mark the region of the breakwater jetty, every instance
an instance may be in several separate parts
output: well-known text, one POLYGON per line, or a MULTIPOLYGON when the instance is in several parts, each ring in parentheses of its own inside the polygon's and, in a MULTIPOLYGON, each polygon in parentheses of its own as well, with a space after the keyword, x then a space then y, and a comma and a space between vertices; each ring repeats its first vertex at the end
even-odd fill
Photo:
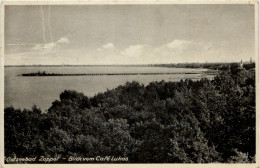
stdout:
POLYGON ((117 76, 134 75, 166 75, 183 74, 202 74, 203 72, 202 73, 196 72, 171 72, 167 73, 162 72, 156 73, 88 73, 72 74, 66 74, 50 73, 42 72, 38 72, 36 73, 30 73, 18 75, 19 76, 117 76))

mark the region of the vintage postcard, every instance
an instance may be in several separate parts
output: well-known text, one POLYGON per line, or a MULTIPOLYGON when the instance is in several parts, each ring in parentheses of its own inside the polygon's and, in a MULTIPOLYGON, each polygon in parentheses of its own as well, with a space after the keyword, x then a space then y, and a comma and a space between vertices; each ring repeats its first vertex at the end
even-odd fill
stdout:
POLYGON ((1 137, 1 166, 6 167, 64 167, 80 167, 175 167, 241 167, 256 168, 259 164, 259 102, 258 11, 258 2, 254 1, 222 2, 73 2, 2 2, 2 43, 3 50, 1 60, 2 93, 1 106, 1 137))

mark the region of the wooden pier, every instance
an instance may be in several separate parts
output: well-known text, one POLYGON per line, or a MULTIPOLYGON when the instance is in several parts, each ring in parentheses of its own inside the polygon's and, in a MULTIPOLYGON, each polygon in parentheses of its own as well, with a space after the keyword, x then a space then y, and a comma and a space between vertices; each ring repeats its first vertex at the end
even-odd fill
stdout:
POLYGON ((47 73, 36 73, 22 74, 17 76, 118 76, 135 75, 167 75, 184 74, 202 74, 203 72, 202 73, 194 72, 185 72, 181 73, 175 72, 166 73, 163 72, 159 73, 91 73, 75 74, 63 74, 47 73))

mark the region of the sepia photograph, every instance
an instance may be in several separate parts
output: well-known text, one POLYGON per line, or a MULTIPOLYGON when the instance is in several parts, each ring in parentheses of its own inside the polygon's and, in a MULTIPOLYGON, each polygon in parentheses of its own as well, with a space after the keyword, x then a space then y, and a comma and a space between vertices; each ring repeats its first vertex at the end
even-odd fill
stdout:
POLYGON ((186 163, 257 164, 257 117, 258 59, 258 3, 254 1, 243 3, 92 3, 18 3, 2 3, 3 47, 2 78, 4 85, 2 89, 3 143, 4 165, 17 164, 151 164, 167 163, 171 164, 186 163))

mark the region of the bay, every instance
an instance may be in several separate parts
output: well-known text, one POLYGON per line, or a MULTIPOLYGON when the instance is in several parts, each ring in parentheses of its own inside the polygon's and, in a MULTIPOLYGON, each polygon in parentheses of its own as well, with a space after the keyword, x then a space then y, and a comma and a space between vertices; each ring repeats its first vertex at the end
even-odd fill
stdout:
POLYGON ((172 73, 183 73, 194 72, 201 73, 207 69, 172 68, 162 67, 158 67, 114 66, 86 66, 82 67, 66 66, 61 66, 59 67, 5 67, 5 84, 4 103, 5 107, 10 106, 17 108, 30 108, 34 105, 36 105, 44 111, 48 109, 54 101, 59 99, 59 94, 65 90, 74 90, 78 92, 82 92, 88 96, 93 96, 98 93, 106 91, 108 89, 112 89, 127 82, 137 81, 145 85, 146 85, 153 81, 177 81, 188 78, 193 80, 197 80, 203 77, 212 78, 212 75, 203 76, 200 74, 181 74, 159 75, 142 75, 110 76, 41 76, 43 77, 31 76, 27 77, 23 76, 17 76, 23 73, 29 73, 41 71, 45 71, 48 73, 76 74, 81 73, 172 73))

